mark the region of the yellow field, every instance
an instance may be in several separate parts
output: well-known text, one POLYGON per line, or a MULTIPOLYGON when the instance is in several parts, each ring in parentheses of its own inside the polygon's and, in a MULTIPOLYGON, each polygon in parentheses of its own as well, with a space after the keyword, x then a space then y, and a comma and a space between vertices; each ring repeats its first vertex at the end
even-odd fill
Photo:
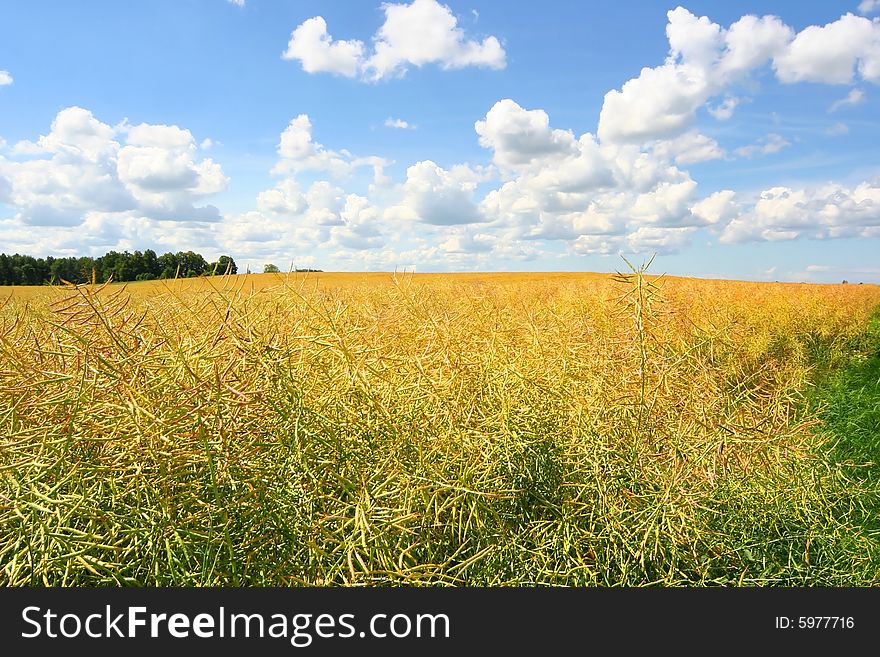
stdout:
MULTIPOLYGON (((109 290, 125 286, 131 294, 140 297, 180 291, 193 291, 215 287, 227 288, 232 285, 242 294, 246 295, 272 288, 287 286, 299 287, 304 284, 324 288, 346 288, 365 286, 376 289, 395 285, 395 281, 405 280, 438 283, 484 283, 496 285, 506 285, 531 282, 538 282, 542 284, 610 280, 610 274, 553 272, 547 273, 474 273, 428 274, 369 272, 301 272, 273 274, 244 274, 224 279, 199 278, 111 284, 109 290)), ((59 292, 59 288, 50 288, 38 286, 0 286, 0 299, 12 296, 22 299, 38 297, 59 292)))
POLYGON ((78 288, 0 288, 0 584, 505 584, 878 584, 876 540, 861 526, 860 482, 827 459, 827 442, 804 395, 823 373, 848 362, 867 346, 867 326, 880 300, 877 286, 777 284, 590 274, 308 274, 238 276, 78 288))

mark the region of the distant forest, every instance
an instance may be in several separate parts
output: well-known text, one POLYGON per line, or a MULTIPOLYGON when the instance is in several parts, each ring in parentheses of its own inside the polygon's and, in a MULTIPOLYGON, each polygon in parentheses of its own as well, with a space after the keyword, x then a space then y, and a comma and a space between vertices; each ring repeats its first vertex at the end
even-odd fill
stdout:
POLYGON ((153 250, 149 249, 132 253, 111 251, 100 257, 35 258, 31 256, 0 254, 0 285, 30 285, 59 284, 65 281, 72 283, 105 282, 110 279, 117 282, 197 277, 203 275, 237 274, 237 267, 232 257, 223 254, 216 262, 207 262, 202 255, 190 251, 157 255, 153 250))

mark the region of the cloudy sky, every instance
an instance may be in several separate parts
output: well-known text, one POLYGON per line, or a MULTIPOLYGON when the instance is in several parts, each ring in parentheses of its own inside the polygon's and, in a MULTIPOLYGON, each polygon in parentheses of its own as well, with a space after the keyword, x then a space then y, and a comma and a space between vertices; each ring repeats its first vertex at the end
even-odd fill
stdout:
POLYGON ((59 2, 6 3, 0 17, 0 251, 47 255, 101 254, 111 249, 195 250, 210 259, 226 253, 257 272, 265 263, 332 270, 471 270, 612 271, 624 267, 620 254, 639 261, 657 252, 656 269, 675 274, 767 280, 880 281, 880 2, 693 2, 680 6, 650 0, 622 2, 460 0, 364 1, 184 0, 59 2))

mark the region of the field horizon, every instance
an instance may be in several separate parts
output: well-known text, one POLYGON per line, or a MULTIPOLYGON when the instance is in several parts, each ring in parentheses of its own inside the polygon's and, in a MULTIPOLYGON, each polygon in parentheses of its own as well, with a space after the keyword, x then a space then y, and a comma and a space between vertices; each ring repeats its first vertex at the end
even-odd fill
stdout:
MULTIPOLYGON (((190 278, 174 278, 140 281, 110 282, 111 287, 129 286, 134 289, 145 289, 165 285, 198 285, 200 280, 212 280, 219 283, 221 279, 252 284, 255 289, 269 287, 291 279, 303 282, 317 282, 331 284, 350 284, 359 282, 384 281, 410 277, 414 280, 448 279, 475 282, 512 283, 532 281, 576 281, 580 279, 611 279, 622 274, 626 275, 626 268, 614 271, 465 271, 433 272, 399 271, 329 271, 258 273, 244 273, 220 275, 216 277, 199 276, 190 278)), ((769 286, 801 286, 814 287, 857 286, 880 287, 877 283, 850 282, 766 281, 734 278, 676 275, 646 271, 646 275, 651 281, 670 280, 769 286)), ((23 293, 48 288, 64 289, 72 284, 62 282, 57 284, 31 285, 0 285, 0 293, 18 290, 23 293)), ((91 284, 76 284, 82 286, 91 284)))

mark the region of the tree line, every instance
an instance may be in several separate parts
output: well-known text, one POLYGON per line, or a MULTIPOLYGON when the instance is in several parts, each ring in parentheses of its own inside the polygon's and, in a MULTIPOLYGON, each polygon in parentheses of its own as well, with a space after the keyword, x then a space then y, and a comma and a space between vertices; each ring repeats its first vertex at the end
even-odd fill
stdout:
POLYGON ((208 275, 237 274, 237 267, 232 257, 223 254, 214 262, 207 262, 203 256, 192 251, 169 253, 159 256, 151 249, 132 253, 111 251, 97 258, 89 257, 35 258, 27 255, 0 253, 0 285, 28 285, 59 284, 64 281, 72 283, 106 282, 111 279, 118 282, 194 277, 208 275))

